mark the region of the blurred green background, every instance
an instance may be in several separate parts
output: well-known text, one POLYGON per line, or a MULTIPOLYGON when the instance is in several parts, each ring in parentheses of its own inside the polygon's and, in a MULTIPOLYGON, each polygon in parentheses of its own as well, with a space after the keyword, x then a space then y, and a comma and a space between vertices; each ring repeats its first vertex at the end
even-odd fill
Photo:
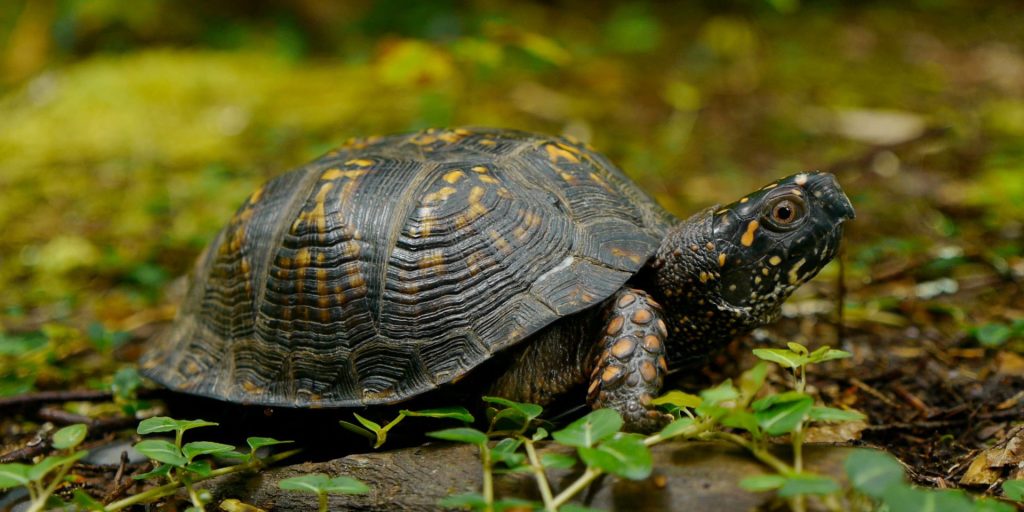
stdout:
MULTIPOLYGON (((898 299, 925 283, 963 282, 977 269, 961 262, 979 261, 1020 278, 1024 197, 1024 9, 1019 1, 930 0, 861 2, 774 0, 668 2, 368 1, 6 0, 0 7, 0 333, 7 331, 0 358, 36 354, 41 361, 89 350, 108 351, 137 329, 174 314, 166 293, 249 192, 265 179, 305 162, 353 136, 398 132, 433 126, 488 125, 574 135, 604 152, 672 212, 682 215, 713 202, 726 201, 781 175, 809 169, 834 169, 859 210, 847 246, 853 307, 870 303, 883 310, 889 302, 859 291, 892 269, 925 268, 883 292, 898 299)), ((992 310, 956 303, 958 326, 1011 321, 1021 306, 992 310)), ((59 377, 41 366, 7 371, 0 391, 15 392, 59 377)))

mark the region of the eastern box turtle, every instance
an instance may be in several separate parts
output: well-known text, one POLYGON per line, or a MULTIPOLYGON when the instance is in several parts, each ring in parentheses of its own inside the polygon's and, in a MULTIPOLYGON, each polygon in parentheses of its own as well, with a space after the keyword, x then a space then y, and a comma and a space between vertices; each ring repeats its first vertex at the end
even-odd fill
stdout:
POLYGON ((455 129, 356 140, 296 170, 271 180, 251 195, 198 261, 188 294, 173 325, 142 357, 143 374, 172 389, 233 402, 284 407, 348 407, 395 403, 452 382, 499 352, 518 344, 513 363, 504 373, 487 377, 493 394, 541 404, 568 390, 588 385, 587 403, 618 410, 633 430, 650 430, 664 419, 650 407, 670 367, 707 354, 732 338, 775 319, 789 293, 815 275, 838 252, 843 222, 854 217, 852 206, 831 174, 810 172, 783 178, 729 205, 710 207, 679 221, 658 206, 604 156, 572 140, 507 130, 455 129))

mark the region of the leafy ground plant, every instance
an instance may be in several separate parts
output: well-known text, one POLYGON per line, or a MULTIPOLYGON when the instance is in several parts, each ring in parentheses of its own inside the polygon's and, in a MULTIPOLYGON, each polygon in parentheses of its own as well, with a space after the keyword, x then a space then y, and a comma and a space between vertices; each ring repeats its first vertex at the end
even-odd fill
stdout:
POLYGON ((183 442, 184 433, 192 429, 217 425, 217 423, 201 420, 179 420, 167 417, 154 417, 141 421, 136 432, 142 435, 174 433, 174 442, 163 439, 146 439, 136 444, 135 449, 150 458, 156 467, 152 471, 132 477, 138 479, 166 480, 166 483, 105 506, 97 503, 86 504, 89 510, 117 511, 136 504, 147 503, 174 493, 185 487, 193 506, 190 510, 205 511, 205 505, 210 499, 209 494, 195 489, 194 484, 213 477, 241 471, 257 470, 264 466, 294 455, 298 450, 287 451, 261 459, 257 454, 258 448, 292 442, 263 437, 250 437, 246 440, 249 447, 248 453, 240 453, 231 445, 208 441, 183 442), (237 460, 237 464, 214 469, 209 459, 213 456, 237 460))
POLYGON ((328 511, 328 503, 327 498, 329 494, 365 494, 369 492, 369 487, 359 480, 345 476, 331 477, 320 473, 316 473, 282 480, 277 484, 281 489, 294 491, 315 493, 318 497, 318 511, 323 512, 328 511))
POLYGON ((396 418, 383 426, 356 413, 352 413, 359 425, 343 420, 339 422, 341 426, 348 430, 366 438, 372 443, 374 448, 379 448, 386 442, 388 433, 403 420, 407 417, 422 417, 446 419, 455 419, 467 423, 472 423, 475 419, 464 407, 445 407, 444 408, 430 409, 417 411, 407 410, 401 410, 396 418))
POLYGON ((63 428, 55 432, 52 438, 52 447, 62 452, 57 455, 52 455, 33 465, 19 464, 21 463, 0 464, 0 489, 8 489, 22 485, 28 489, 30 500, 28 512, 35 512, 50 508, 61 507, 66 505, 52 494, 63 481, 74 463, 86 455, 88 451, 75 449, 86 437, 88 428, 83 424, 75 424, 63 428))

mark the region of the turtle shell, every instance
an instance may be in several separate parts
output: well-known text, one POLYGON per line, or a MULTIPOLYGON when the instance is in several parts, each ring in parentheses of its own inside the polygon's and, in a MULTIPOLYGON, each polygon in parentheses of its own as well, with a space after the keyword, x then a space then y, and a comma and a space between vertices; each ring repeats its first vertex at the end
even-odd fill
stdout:
POLYGON ((305 166, 271 180, 252 194, 198 260, 187 296, 172 326, 157 340, 140 362, 146 376, 172 389, 241 403, 295 407, 338 407, 394 403, 456 379, 493 355, 557 320, 603 301, 644 265, 660 243, 671 218, 603 156, 570 140, 507 130, 457 129, 354 140, 305 166))

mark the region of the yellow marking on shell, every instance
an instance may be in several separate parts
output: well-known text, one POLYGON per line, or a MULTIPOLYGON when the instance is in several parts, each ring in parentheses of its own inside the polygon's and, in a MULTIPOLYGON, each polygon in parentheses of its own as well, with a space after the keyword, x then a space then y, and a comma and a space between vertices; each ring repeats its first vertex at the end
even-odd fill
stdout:
POLYGON ((497 179, 489 175, 483 174, 478 177, 478 179, 482 182, 490 184, 497 184, 501 182, 497 179))
POLYGON ((759 222, 756 220, 751 220, 747 226, 746 232, 742 235, 741 240, 741 244, 746 247, 750 247, 753 243, 755 234, 759 226, 759 222))
POLYGON ((333 169, 329 169, 322 174, 320 179, 327 181, 336 180, 342 178, 353 179, 364 175, 368 173, 370 169, 353 169, 349 170, 333 169))
POLYGON ((571 185, 576 185, 578 182, 577 178, 573 174, 562 171, 560 173, 561 178, 567 183, 571 185))
POLYGON ((457 182, 466 176, 464 172, 460 170, 456 169, 447 173, 443 176, 443 180, 449 184, 453 184, 457 182))
POLYGON ((309 266, 311 260, 309 248, 302 248, 297 252, 295 262, 295 268, 301 268, 309 266))
POLYGON ((511 198, 512 196, 511 192, 506 188, 502 187, 497 190, 497 195, 505 199, 511 198))
POLYGON ((739 200, 739 203, 743 204, 749 201, 749 199, 748 197, 744 197, 739 200))
POLYGON ((780 264, 781 263, 781 259, 778 255, 774 255, 769 258, 769 262, 772 266, 776 266, 780 264))
POLYGON ((795 263, 788 273, 788 282, 791 284, 796 283, 799 279, 799 275, 798 273, 800 269, 806 262, 806 258, 802 258, 795 263))
POLYGON ((374 161, 369 159, 360 158, 358 159, 352 159, 345 162, 345 165, 352 165, 360 167, 367 167, 373 165, 374 161))
POLYGON ((193 375, 197 374, 201 370, 199 366, 193 361, 189 361, 186 365, 185 369, 188 374, 193 375))
POLYGON ((488 139, 482 139, 476 142, 479 143, 477 144, 488 146, 494 146, 498 143, 496 141, 488 139))
POLYGON ((361 273, 357 269, 354 273, 349 276, 348 281, 349 289, 360 288, 365 287, 365 280, 361 273))
POLYGON ((472 171, 479 174, 483 174, 488 172, 488 169, 484 166, 475 166, 471 168, 471 172, 472 171))
POLYGON ((260 394, 264 392, 264 388, 258 386, 248 380, 244 380, 242 384, 243 389, 249 394, 260 394))
POLYGON ((432 204, 445 201, 452 195, 456 193, 457 189, 450 187, 443 187, 439 190, 425 195, 423 199, 423 204, 432 204))
POLYGON ((426 254, 423 258, 419 260, 418 265, 420 269, 427 269, 437 267, 443 267, 439 270, 443 271, 444 263, 443 253, 440 251, 433 251, 433 252, 426 254))
POLYGON ((624 257, 635 263, 639 263, 641 259, 641 256, 637 254, 627 250, 617 247, 613 247, 610 252, 613 256, 618 257, 624 257))
POLYGON ((467 257, 466 262, 467 268, 471 276, 474 276, 483 270, 481 263, 489 259, 488 255, 478 252, 474 252, 467 257))
POLYGON ((436 141, 437 137, 434 136, 427 133, 422 133, 416 135, 410 139, 410 142, 417 145, 428 145, 436 141))
POLYGON ((482 187, 478 186, 474 186, 471 190, 469 196, 469 202, 472 204, 479 203, 487 191, 482 187))
POLYGON ((488 233, 494 242, 499 251, 504 252, 508 252, 510 248, 510 244, 496 229, 491 229, 488 233))
POLYGON ((264 186, 261 186, 255 190, 251 195, 248 200, 249 206, 254 205, 260 201, 262 194, 264 190, 264 186))
POLYGON ((445 131, 439 134, 437 138, 449 144, 454 143, 460 140, 466 136, 462 134, 457 130, 454 131, 445 131))
POLYGON ((547 144, 545 147, 550 163, 557 163, 560 158, 564 159, 572 163, 579 163, 577 156, 570 151, 564 146, 552 144, 547 144))
POLYGON ((804 173, 800 173, 795 177, 794 181, 797 185, 802 186, 806 184, 808 179, 808 175, 804 173))
POLYGON ((725 253, 720 253, 718 257, 718 262, 720 267, 724 267, 726 262, 727 257, 725 253))
POLYGON ((611 192, 615 192, 607 182, 597 174, 592 172, 589 175, 590 179, 599 184, 603 188, 611 192))

